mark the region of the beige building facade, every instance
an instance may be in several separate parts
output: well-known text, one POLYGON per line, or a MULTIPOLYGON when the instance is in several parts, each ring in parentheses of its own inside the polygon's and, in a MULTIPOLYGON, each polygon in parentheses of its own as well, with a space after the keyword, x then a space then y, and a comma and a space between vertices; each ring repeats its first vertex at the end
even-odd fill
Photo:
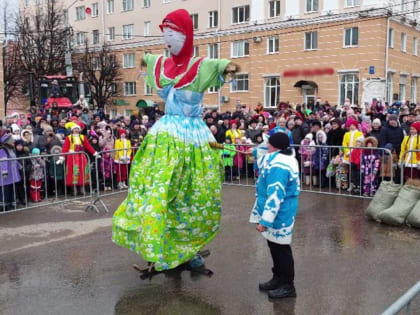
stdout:
MULTIPOLYGON (((236 0, 229 1, 213 0, 204 1, 182 0, 96 0, 86 1, 62 0, 64 9, 68 12, 68 22, 74 30, 75 38, 73 46, 75 54, 81 50, 86 40, 93 46, 108 44, 115 53, 122 66, 123 79, 120 83, 120 93, 107 109, 112 115, 121 114, 130 115, 140 100, 161 102, 156 93, 145 86, 141 59, 147 50, 157 54, 166 54, 160 35, 159 25, 166 14, 179 8, 185 8, 190 12, 195 26, 195 52, 197 56, 212 58, 227 58, 239 65, 240 70, 235 78, 221 88, 209 90, 204 99, 204 106, 232 110, 237 102, 253 107, 260 101, 266 108, 273 108, 282 101, 298 104, 312 102, 319 98, 332 104, 342 105, 347 97, 353 105, 371 101, 374 97, 391 102, 396 100, 418 102, 420 97, 417 86, 420 73, 418 46, 420 30, 416 22, 420 9, 416 1, 330 0, 236 0)), ((26 9, 31 7, 30 1, 21 5, 26 9)))

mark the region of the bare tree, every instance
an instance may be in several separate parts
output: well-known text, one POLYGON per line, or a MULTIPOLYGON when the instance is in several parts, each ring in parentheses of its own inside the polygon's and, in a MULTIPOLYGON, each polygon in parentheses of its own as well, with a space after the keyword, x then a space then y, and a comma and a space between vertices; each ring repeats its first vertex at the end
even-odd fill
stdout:
POLYGON ((121 69, 120 65, 112 53, 107 45, 103 45, 100 49, 89 48, 87 42, 86 44, 84 53, 78 56, 78 67, 79 72, 83 72, 84 80, 91 85, 90 86, 93 101, 99 108, 103 108, 107 105, 109 105, 111 98, 119 93, 119 82, 121 79, 121 69))
POLYGON ((6 108, 9 101, 12 98, 20 95, 22 90, 23 84, 23 79, 22 64, 19 49, 16 42, 10 40, 5 43, 3 50, 3 62, 4 96, 4 100, 6 108))
MULTIPOLYGON (((18 36, 17 42, 22 61, 22 67, 25 77, 28 73, 32 73, 35 83, 43 76, 65 73, 65 55, 67 40, 70 35, 70 29, 65 26, 65 21, 64 12, 57 0, 46 0, 43 4, 36 7, 35 11, 21 15, 17 18, 16 27, 16 32, 18 36)), ((33 96, 37 96, 37 90, 33 96)))

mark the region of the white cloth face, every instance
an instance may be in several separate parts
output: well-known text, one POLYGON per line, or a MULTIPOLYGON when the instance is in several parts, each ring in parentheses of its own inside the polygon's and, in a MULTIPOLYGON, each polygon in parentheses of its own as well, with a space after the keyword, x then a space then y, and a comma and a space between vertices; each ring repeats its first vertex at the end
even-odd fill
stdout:
POLYGON ((186 37, 187 36, 180 32, 178 32, 168 27, 164 27, 166 28, 163 28, 163 35, 164 41, 170 52, 172 54, 176 56, 180 53, 185 43, 186 37))

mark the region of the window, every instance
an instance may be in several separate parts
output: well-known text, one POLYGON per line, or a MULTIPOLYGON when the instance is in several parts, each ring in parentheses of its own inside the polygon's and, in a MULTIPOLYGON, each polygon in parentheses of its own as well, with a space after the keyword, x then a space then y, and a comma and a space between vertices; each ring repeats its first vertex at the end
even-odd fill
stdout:
POLYGON ((80 32, 76 33, 76 45, 79 46, 84 45, 85 43, 86 37, 84 32, 80 32))
POLYGON ((386 89, 386 101, 389 103, 391 103, 393 99, 393 74, 392 72, 388 72, 387 76, 386 89))
POLYGON ((132 96, 136 95, 136 82, 124 82, 124 96, 132 96))
POLYGON ((418 103, 416 102, 417 96, 417 78, 415 77, 414 76, 411 80, 411 97, 410 99, 411 103, 418 103))
POLYGON ((145 22, 144 23, 144 36, 150 36, 150 30, 151 22, 149 21, 145 22))
POLYGON ((110 86, 111 94, 113 96, 117 95, 117 85, 114 81, 110 86))
POLYGON ((346 28, 344 34, 344 47, 353 47, 358 46, 358 27, 353 27, 351 28, 346 28))
POLYGON ((408 10, 408 0, 401 0, 401 11, 404 11, 408 10))
POLYGON ((415 37, 413 37, 413 41, 412 54, 415 56, 419 55, 418 54, 418 39, 415 37))
POLYGON ((99 71, 100 69, 100 65, 99 58, 97 57, 92 57, 91 61, 92 65, 92 69, 95 71, 99 71))
POLYGON ((209 22, 208 27, 210 28, 214 28, 218 26, 218 11, 210 11, 209 14, 209 22))
POLYGON ((110 118, 114 118, 118 116, 118 114, 117 110, 111 110, 110 113, 110 118))
POLYGON ((277 36, 270 36, 272 37, 268 37, 267 42, 267 53, 269 54, 278 53, 279 51, 279 37, 277 36))
POLYGON ((108 41, 114 41, 115 39, 115 27, 109 27, 108 30, 108 41))
POLYGON ((131 117, 133 114, 133 110, 130 110, 126 109, 125 111, 125 115, 123 116, 127 117, 131 117))
POLYGON ((114 12, 114 0, 107 0, 107 14, 113 14, 114 12))
POLYGON ((238 41, 234 41, 232 44, 232 49, 231 56, 235 58, 236 57, 241 57, 248 56, 249 54, 249 45, 248 41, 244 40, 240 40, 238 41))
POLYGON ((143 0, 143 8, 148 8, 152 5, 151 4, 150 0, 143 0))
POLYGON ((132 39, 133 31, 133 24, 128 24, 130 25, 123 25, 123 40, 127 40, 132 39))
POLYGON ((401 50, 402 52, 406 52, 407 44, 407 37, 406 33, 401 33, 401 50))
POLYGON ((134 8, 134 0, 122 0, 123 4, 123 11, 132 11, 134 8))
POLYGON ((193 57, 198 57, 199 55, 199 46, 194 46, 193 49, 193 57))
POLYGON ((349 99, 351 104, 354 105, 358 105, 359 85, 359 74, 357 73, 347 73, 340 76, 340 105, 344 105, 344 103, 347 98, 349 99))
POLYGON ((346 4, 345 7, 352 7, 359 6, 360 4, 360 0, 346 0, 346 4))
POLYGON ((250 11, 250 6, 248 5, 244 6, 242 6, 233 8, 232 11, 232 24, 234 24, 245 23, 249 21, 250 11))
POLYGON ((306 12, 314 12, 319 10, 319 0, 306 0, 306 12))
POLYGON ((170 57, 170 53, 169 49, 165 48, 164 51, 164 56, 166 57, 170 57))
POLYGON ((99 30, 93 30, 92 33, 92 43, 95 45, 99 44, 99 30))
POLYGON ((271 18, 280 16, 280 0, 277 0, 273 1, 269 1, 269 17, 271 18))
POLYGON ((169 3, 172 1, 168 0, 162 0, 162 3, 167 4, 165 3, 169 3))
POLYGON ((151 95, 153 94, 153 90, 147 83, 145 79, 144 84, 144 95, 151 95))
POLYGON ((394 48, 394 31, 391 27, 389 30, 388 38, 389 36, 388 41, 389 39, 388 47, 390 48, 394 48))
POLYGON ((318 32, 316 31, 312 32, 306 32, 305 35, 305 50, 311 50, 318 49, 318 32))
POLYGON ((407 76, 403 75, 400 75, 399 88, 399 101, 405 101, 406 99, 406 86, 407 76))
POLYGON ((208 44, 208 58, 215 59, 219 58, 218 48, 219 48, 217 43, 213 43, 215 44, 208 44))
POLYGON ((77 21, 81 20, 84 20, 86 16, 85 15, 85 6, 78 6, 80 7, 76 7, 76 19, 77 21))
POLYGON ((126 53, 128 54, 123 54, 123 68, 134 68, 135 66, 135 53, 126 53))
POLYGON ((98 17, 99 15, 99 8, 98 3, 93 3, 92 6, 92 15, 90 16, 94 17, 98 17))
POLYGON ((268 78, 265 82, 265 107, 270 108, 275 108, 280 101, 280 82, 278 78, 272 77, 274 78, 268 78))
POLYGON ((191 14, 190 16, 192 20, 193 24, 193 27, 195 30, 198 29, 198 14, 191 14))
POLYGON ((231 92, 248 92, 249 88, 249 79, 248 74, 237 74, 236 73, 235 78, 231 84, 231 92))
POLYGON ((219 87, 217 86, 213 86, 209 88, 208 89, 208 93, 212 94, 213 93, 218 93, 219 91, 219 87))

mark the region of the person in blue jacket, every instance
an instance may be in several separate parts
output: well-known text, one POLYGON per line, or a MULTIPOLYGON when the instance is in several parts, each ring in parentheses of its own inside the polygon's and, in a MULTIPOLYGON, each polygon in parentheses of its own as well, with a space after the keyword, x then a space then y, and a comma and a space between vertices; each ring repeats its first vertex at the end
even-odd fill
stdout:
POLYGON ((288 129, 286 125, 287 123, 286 119, 283 117, 282 117, 278 119, 276 127, 275 127, 269 132, 269 136, 271 136, 276 133, 281 132, 285 133, 288 136, 290 144, 294 144, 293 141, 293 137, 292 132, 288 129))
POLYGON ((296 291, 294 285, 294 261, 290 244, 292 239, 293 229, 298 207, 298 197, 300 193, 299 170, 297 161, 290 146, 289 137, 284 133, 280 132, 270 136, 268 143, 268 153, 263 155, 258 161, 259 175, 256 188, 257 194, 256 201, 251 213, 250 222, 258 224, 256 228, 267 240, 273 262, 273 266, 272 270, 273 274, 272 279, 259 285, 260 290, 267 291, 270 298, 296 297, 296 291))

